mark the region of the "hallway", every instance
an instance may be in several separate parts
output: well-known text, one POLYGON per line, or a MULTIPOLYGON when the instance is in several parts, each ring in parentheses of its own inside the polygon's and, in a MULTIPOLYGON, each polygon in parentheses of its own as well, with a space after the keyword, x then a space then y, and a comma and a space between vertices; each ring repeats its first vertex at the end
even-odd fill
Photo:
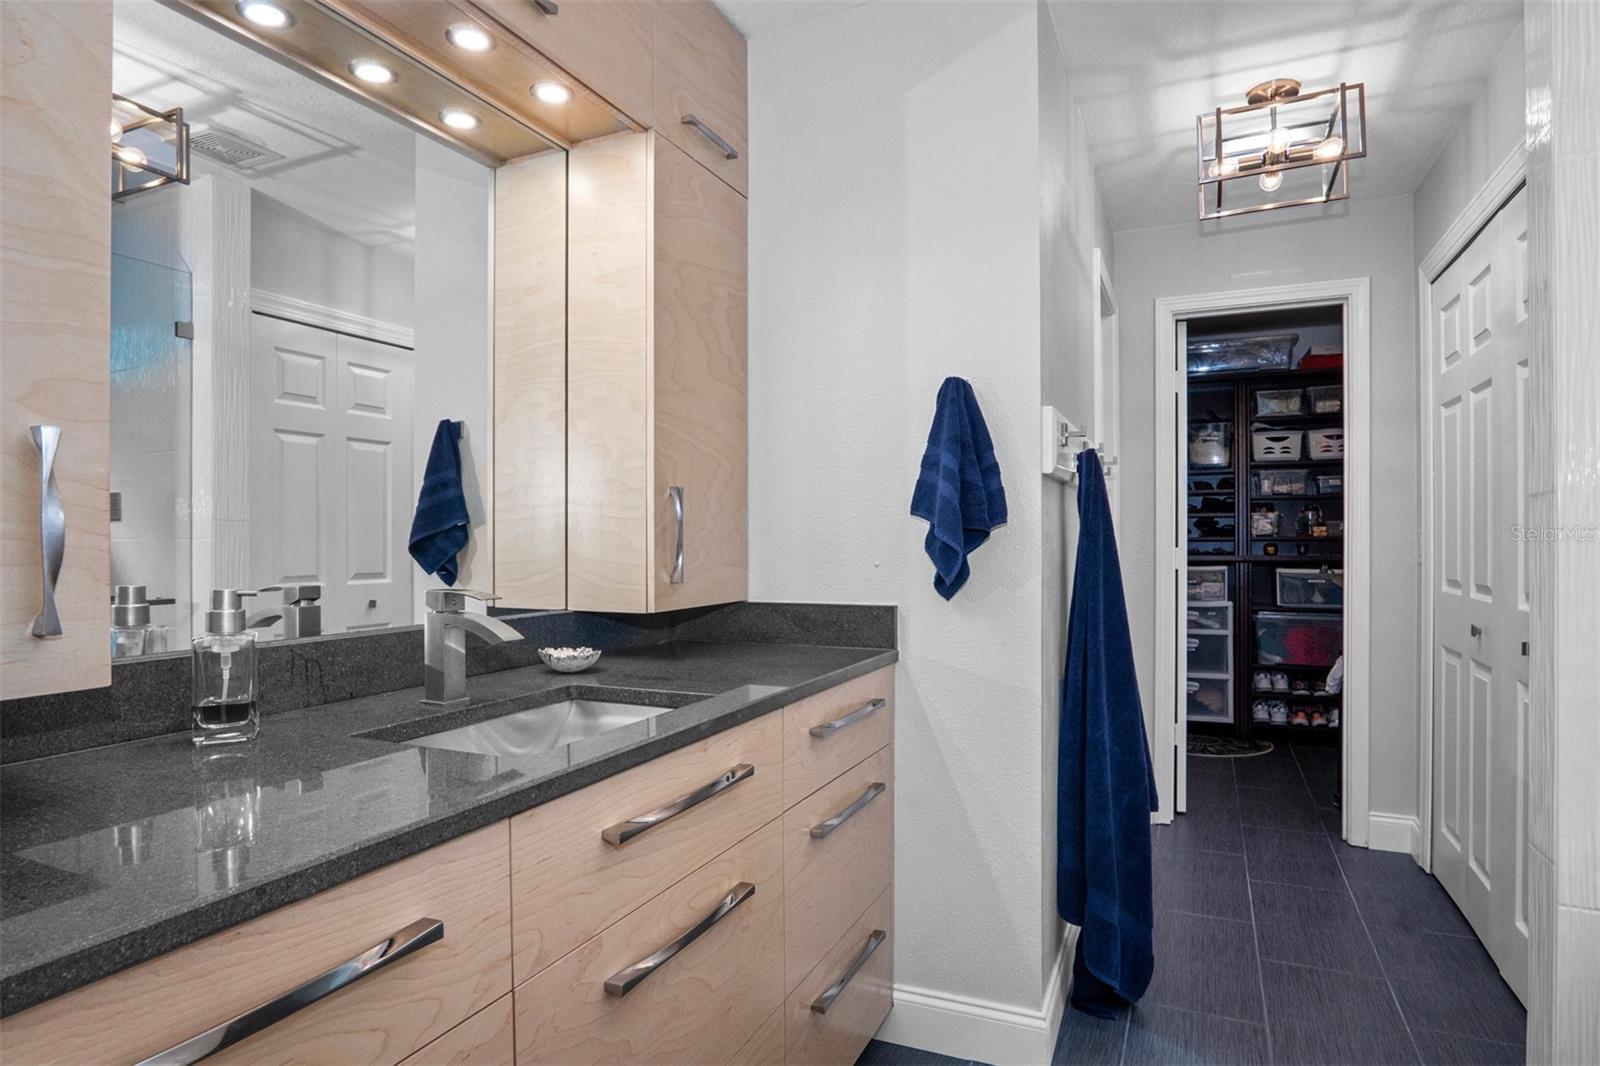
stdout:
POLYGON ((1056 1063, 1138 1066, 1147 1063, 1511 1064, 1523 1062, 1524 1011, 1441 886, 1405 855, 1348 847, 1338 839, 1335 750, 1281 745, 1268 755, 1238 759, 1189 758, 1189 813, 1154 831, 1157 973, 1141 1005, 1117 1021, 1101 1021, 1069 1010, 1056 1051, 1056 1063))

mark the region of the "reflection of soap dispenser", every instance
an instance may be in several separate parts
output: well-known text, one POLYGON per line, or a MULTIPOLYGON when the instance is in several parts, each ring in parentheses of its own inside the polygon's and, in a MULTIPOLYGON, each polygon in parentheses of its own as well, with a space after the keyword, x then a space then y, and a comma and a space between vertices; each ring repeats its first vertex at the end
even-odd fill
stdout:
POLYGON ((123 658, 162 653, 166 651, 169 627, 153 625, 145 585, 116 585, 114 589, 111 634, 111 653, 113 658, 123 658))
POLYGON ((193 700, 193 741, 197 744, 230 743, 254 739, 258 728, 258 711, 256 703, 256 636, 247 626, 241 598, 256 595, 253 591, 214 589, 210 595, 210 607, 205 616, 205 633, 195 638, 192 645, 193 700))

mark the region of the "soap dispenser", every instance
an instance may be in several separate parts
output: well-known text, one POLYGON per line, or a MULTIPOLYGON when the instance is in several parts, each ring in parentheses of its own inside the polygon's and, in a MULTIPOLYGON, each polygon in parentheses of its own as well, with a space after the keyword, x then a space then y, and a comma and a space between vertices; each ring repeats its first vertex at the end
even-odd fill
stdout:
POLYGON ((253 590, 213 589, 210 595, 210 608, 205 615, 205 632, 193 640, 192 648, 193 698, 193 742, 198 745, 230 743, 252 740, 258 731, 258 710, 256 702, 256 635, 247 627, 242 598, 256 594, 253 590))
POLYGON ((111 634, 111 653, 113 658, 125 658, 166 652, 169 627, 153 624, 145 585, 118 584, 114 587, 111 634))

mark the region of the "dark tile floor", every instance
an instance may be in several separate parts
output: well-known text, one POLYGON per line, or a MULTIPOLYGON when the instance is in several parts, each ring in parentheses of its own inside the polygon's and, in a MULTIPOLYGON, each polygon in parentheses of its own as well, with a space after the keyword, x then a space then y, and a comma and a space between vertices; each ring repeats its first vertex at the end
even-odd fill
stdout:
MULTIPOLYGON (((1157 972, 1142 1002, 1116 1020, 1099 1020, 1068 1009, 1055 1054, 1054 1063, 1129 1066, 1183 1063, 1478 1066, 1523 1063, 1525 1012, 1441 886, 1405 855, 1348 847, 1338 838, 1336 751, 1283 745, 1268 755, 1244 759, 1189 759, 1189 812, 1154 833, 1157 972)), ((960 1061, 874 1041, 859 1062, 880 1066, 961 1066, 960 1061)))

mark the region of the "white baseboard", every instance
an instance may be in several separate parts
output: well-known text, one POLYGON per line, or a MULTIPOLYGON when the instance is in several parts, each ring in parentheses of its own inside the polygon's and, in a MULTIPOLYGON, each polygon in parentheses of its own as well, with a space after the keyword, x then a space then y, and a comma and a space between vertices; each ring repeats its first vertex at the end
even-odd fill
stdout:
POLYGON ((1371 812, 1369 816, 1368 845, 1370 849, 1410 854, 1414 857, 1419 854, 1420 836, 1420 823, 1415 816, 1400 815, 1371 812))
POLYGON ((1032 1010, 900 984, 894 985, 894 1006, 876 1035, 879 1040, 949 1056, 1002 1066, 1038 1066, 1051 1060, 1070 984, 1070 969, 1078 929, 1070 927, 1063 938, 1040 1009, 1032 1010))

